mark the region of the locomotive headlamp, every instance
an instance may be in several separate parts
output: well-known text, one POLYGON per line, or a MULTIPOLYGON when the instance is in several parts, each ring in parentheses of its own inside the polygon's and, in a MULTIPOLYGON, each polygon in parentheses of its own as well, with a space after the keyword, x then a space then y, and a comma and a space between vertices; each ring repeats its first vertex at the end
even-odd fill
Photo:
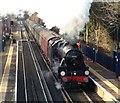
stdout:
POLYGON ((74 75, 76 75, 76 72, 74 72, 74 75))
POLYGON ((89 75, 89 71, 87 69, 85 72, 85 75, 89 75))
POLYGON ((65 76, 65 72, 63 71, 62 70, 60 74, 62 75, 60 76, 65 76))

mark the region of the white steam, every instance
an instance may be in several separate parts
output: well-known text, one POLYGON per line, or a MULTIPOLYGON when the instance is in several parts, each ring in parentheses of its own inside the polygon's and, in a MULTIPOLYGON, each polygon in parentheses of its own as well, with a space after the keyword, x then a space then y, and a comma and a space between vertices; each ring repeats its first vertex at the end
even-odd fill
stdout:
POLYGON ((62 84, 58 82, 55 82, 55 85, 58 90, 60 90, 62 88, 62 84))
POLYGON ((79 31, 81 31, 85 25, 89 20, 89 11, 92 1, 93 0, 51 0, 51 3, 49 4, 46 3, 47 0, 44 0, 44 3, 39 6, 41 6, 45 9, 43 13, 43 11, 39 9, 38 11, 37 9, 38 15, 39 17, 43 18, 43 19, 46 24, 48 28, 50 28, 55 25, 59 27, 63 33, 67 33, 68 34, 66 38, 74 41, 75 39, 74 35, 78 35, 79 31))

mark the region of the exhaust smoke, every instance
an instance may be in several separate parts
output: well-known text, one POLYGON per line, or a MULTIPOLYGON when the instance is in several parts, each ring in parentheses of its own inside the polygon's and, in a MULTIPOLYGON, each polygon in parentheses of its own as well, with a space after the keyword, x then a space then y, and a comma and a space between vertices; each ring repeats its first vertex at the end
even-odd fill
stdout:
MULTIPOLYGON (((68 42, 69 40, 71 44, 75 43, 78 39, 79 38, 78 36, 79 32, 83 29, 85 25, 89 20, 89 10, 91 6, 91 2, 92 4, 93 0, 74 0, 76 1, 72 0, 51 0, 51 3, 47 4, 49 5, 46 4, 48 0, 43 0, 45 1, 44 2, 46 1, 46 3, 44 3, 44 9, 45 8, 44 12, 43 12, 39 10, 37 10, 39 14, 37 15, 40 17, 42 17, 46 24, 48 28, 52 28, 51 27, 56 25, 56 26, 60 28, 62 34, 68 34, 63 36, 65 37, 63 38, 66 38, 68 42)), ((41 5, 43 5, 42 3, 41 5)))

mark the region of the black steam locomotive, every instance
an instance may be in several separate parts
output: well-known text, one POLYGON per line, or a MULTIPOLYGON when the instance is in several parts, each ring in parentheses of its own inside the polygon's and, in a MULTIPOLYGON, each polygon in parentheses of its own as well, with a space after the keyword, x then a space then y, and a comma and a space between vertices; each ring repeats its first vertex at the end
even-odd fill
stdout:
POLYGON ((45 55, 48 58, 51 68, 53 68, 53 71, 57 71, 57 74, 60 81, 63 85, 64 86, 74 84, 84 85, 88 83, 89 79, 89 71, 87 66, 85 65, 82 53, 81 52, 78 48, 75 48, 66 41, 56 33, 40 25, 34 23, 34 21, 28 20, 27 19, 27 24, 32 33, 38 44, 39 44, 45 55))

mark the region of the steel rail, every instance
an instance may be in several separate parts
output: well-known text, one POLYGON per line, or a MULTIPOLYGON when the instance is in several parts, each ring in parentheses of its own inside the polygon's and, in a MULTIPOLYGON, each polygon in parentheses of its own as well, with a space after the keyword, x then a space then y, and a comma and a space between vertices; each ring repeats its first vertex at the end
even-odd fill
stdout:
POLYGON ((47 86, 46 82, 42 73, 41 67, 39 66, 38 60, 36 59, 36 56, 32 47, 31 42, 28 42, 29 48, 30 49, 31 53, 34 63, 37 74, 43 91, 43 93, 46 100, 46 102, 51 101, 52 103, 53 100, 49 90, 47 86), (39 68, 40 71, 40 75, 38 69, 39 68), (42 84, 42 80, 44 84, 42 84), (48 100, 49 97, 49 100, 48 100), (46 93, 47 92, 47 94, 46 93), (47 95, 48 94, 48 96, 47 95), (46 91, 47 90, 47 91, 46 91), (46 92, 45 91, 46 91, 46 92))

